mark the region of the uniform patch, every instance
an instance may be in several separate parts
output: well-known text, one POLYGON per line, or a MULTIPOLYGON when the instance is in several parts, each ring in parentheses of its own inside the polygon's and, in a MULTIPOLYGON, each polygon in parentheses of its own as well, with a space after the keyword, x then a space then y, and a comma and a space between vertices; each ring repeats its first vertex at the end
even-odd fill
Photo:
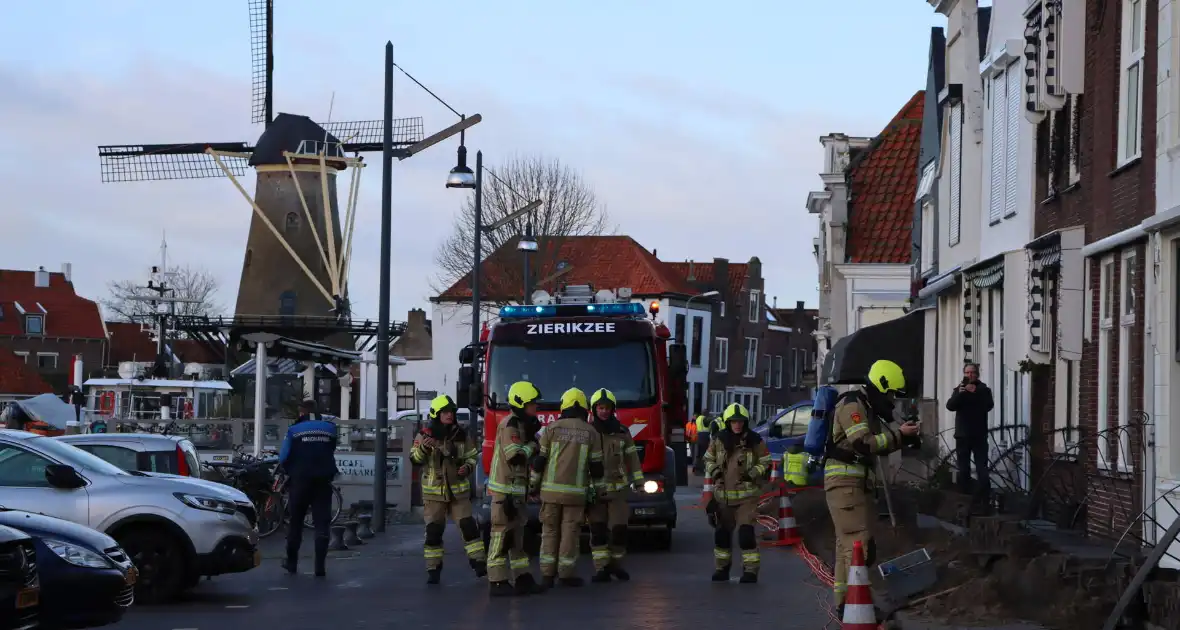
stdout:
POLYGON ((512 442, 517 444, 521 443, 521 439, 519 435, 514 433, 510 437, 510 438, 512 442))
POLYGON ((862 415, 858 412, 852 412, 850 417, 851 421, 855 424, 859 424, 862 420, 862 415))

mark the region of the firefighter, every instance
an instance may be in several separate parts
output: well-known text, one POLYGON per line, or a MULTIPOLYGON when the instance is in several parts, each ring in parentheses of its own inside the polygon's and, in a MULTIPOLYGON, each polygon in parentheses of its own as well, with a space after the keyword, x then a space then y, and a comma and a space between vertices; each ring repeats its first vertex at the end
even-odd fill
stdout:
POLYGON ((716 582, 728 581, 732 562, 731 554, 733 534, 737 529, 739 547, 742 552, 742 568, 741 583, 756 583, 760 564, 760 557, 754 527, 761 490, 767 479, 771 458, 768 448, 760 436, 749 429, 749 413, 743 405, 733 402, 724 411, 721 418, 727 428, 714 435, 706 456, 706 476, 713 480, 713 487, 706 504, 706 511, 715 528, 715 571, 711 579, 716 582))
POLYGON ((478 577, 486 576, 486 565, 484 544, 472 512, 470 479, 477 463, 478 451, 474 443, 456 422, 457 404, 445 393, 432 400, 428 416, 431 423, 415 437, 410 454, 412 463, 422 465, 421 481, 426 527, 424 550, 429 584, 439 584, 443 562, 443 535, 448 517, 458 525, 465 544, 465 550, 472 568, 478 577))
POLYGON ((599 434, 602 442, 604 476, 596 492, 595 501, 588 507, 593 561, 596 571, 591 581, 598 583, 609 582, 612 576, 622 581, 629 581, 629 575, 621 566, 627 547, 628 520, 630 512, 627 500, 629 486, 643 483, 643 474, 638 451, 629 431, 615 416, 617 401, 612 392, 606 389, 598 389, 591 397, 590 404, 593 411, 592 424, 599 434))
POLYGON ((540 439, 539 453, 533 462, 533 475, 540 483, 542 537, 540 555, 540 565, 544 587, 551 588, 558 581, 564 586, 581 587, 584 582, 575 572, 579 552, 581 527, 584 522, 587 502, 603 475, 602 444, 599 435, 587 422, 588 405, 584 391, 572 387, 561 396, 559 419, 546 428, 540 439))
POLYGON ((529 558, 524 548, 525 527, 528 521, 526 498, 529 493, 528 461, 538 450, 536 435, 541 426, 537 416, 537 401, 542 397, 538 389, 528 381, 518 381, 509 388, 508 397, 511 414, 499 424, 493 446, 493 458, 487 486, 492 501, 490 513, 491 529, 487 568, 491 596, 530 595, 543 591, 529 570, 529 558))
POLYGON ((836 543, 836 564, 833 584, 835 604, 842 610, 847 586, 848 568, 851 562, 854 544, 859 541, 865 550, 866 567, 875 563, 875 546, 871 532, 871 524, 876 516, 875 502, 869 491, 870 476, 877 456, 886 455, 902 447, 904 443, 916 439, 920 427, 915 421, 891 426, 895 396, 905 388, 905 380, 902 368, 892 361, 878 360, 871 366, 868 376, 868 386, 842 394, 834 407, 830 442, 825 451, 824 484, 827 503, 835 529, 836 543))
POLYGON ((325 577, 331 518, 332 482, 338 472, 334 455, 338 440, 337 425, 317 414, 315 402, 309 399, 300 403, 300 419, 289 427, 280 449, 279 464, 289 476, 290 516, 286 546, 286 557, 281 566, 290 574, 297 573, 297 559, 302 540, 303 525, 306 514, 310 509, 314 527, 314 574, 318 577, 325 577))

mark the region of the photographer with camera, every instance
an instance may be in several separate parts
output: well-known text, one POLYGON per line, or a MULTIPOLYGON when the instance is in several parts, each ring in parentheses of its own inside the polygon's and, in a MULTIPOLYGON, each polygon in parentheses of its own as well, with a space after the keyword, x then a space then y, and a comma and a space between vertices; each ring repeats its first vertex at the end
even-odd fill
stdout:
POLYGON ((955 435, 958 466, 958 483, 960 494, 973 494, 977 500, 986 501, 989 492, 988 451, 988 415, 994 406, 993 394, 989 387, 979 379, 979 366, 970 362, 963 367, 963 378, 946 403, 946 409, 955 412, 955 435), (972 459, 974 459, 976 472, 976 482, 972 488, 970 472, 972 459))

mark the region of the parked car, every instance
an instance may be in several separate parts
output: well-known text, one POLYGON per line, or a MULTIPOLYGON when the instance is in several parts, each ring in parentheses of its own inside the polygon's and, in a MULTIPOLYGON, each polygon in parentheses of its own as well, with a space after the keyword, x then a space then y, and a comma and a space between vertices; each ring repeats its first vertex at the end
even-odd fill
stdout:
POLYGON ((58 518, 0 507, 0 525, 20 530, 32 537, 36 547, 36 564, 40 579, 40 622, 42 626, 58 629, 97 627, 119 622, 134 600, 134 587, 138 573, 130 558, 111 537, 84 526, 58 518))
POLYGON ((62 436, 55 438, 91 453, 124 470, 152 473, 160 473, 199 478, 201 474, 200 460, 195 446, 186 437, 144 433, 98 433, 62 436))
POLYGON ((0 505, 28 510, 85 525, 111 536, 131 557, 139 572, 134 597, 143 604, 171 600, 183 589, 197 585, 201 577, 248 571, 260 564, 253 507, 243 493, 229 487, 193 479, 125 471, 100 458, 58 440, 19 431, 0 430, 0 505))
MULTIPOLYGON (((802 448, 810 422, 813 405, 813 401, 809 400, 791 406, 781 411, 772 418, 764 421, 755 426, 754 431, 763 437, 766 441, 771 454, 785 455, 788 449, 794 446, 802 448)), ((822 485, 822 470, 815 470, 809 476, 809 485, 822 485)))
POLYGON ((21 531, 0 525, 0 609, 6 611, 0 618, 0 630, 29 630, 38 626, 38 622, 40 591, 35 544, 31 536, 21 531), (10 616, 7 611, 15 611, 10 616))

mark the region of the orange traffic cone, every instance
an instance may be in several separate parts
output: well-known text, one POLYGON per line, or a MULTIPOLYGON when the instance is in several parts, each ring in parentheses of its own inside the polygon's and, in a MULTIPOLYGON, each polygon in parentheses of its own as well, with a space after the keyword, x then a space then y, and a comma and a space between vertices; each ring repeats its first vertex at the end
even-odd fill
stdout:
POLYGON ((797 544, 802 541, 793 512, 793 508, 785 485, 779 487, 778 525, 777 538, 773 545, 778 546, 789 546, 797 544))
POLYGON ((853 557, 849 571, 841 630, 877 630, 878 626, 872 596, 868 570, 865 564, 864 551, 861 541, 855 541, 853 551, 853 557))

